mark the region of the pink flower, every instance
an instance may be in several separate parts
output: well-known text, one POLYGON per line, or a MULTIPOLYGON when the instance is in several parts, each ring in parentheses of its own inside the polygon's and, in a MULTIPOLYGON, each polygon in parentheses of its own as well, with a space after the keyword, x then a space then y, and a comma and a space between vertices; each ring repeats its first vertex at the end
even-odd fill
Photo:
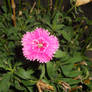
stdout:
POLYGON ((49 31, 42 28, 37 28, 33 31, 31 32, 27 32, 26 35, 25 33, 22 39, 23 53, 26 58, 26 59, 34 61, 36 60, 40 62, 41 63, 45 63, 51 60, 53 56, 54 53, 55 55, 55 53, 59 47, 59 43, 57 38, 54 36, 49 34, 51 33, 47 32, 49 31))

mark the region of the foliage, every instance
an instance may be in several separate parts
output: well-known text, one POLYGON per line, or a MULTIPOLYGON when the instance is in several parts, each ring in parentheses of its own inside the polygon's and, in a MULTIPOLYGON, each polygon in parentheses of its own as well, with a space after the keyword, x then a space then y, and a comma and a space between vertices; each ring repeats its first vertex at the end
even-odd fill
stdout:
MULTIPOLYGON (((91 40, 92 35, 92 31, 87 29, 88 31, 88 37, 82 38, 86 31, 85 27, 92 25, 92 21, 89 21, 86 17, 82 16, 78 17, 80 12, 76 11, 75 7, 71 9, 67 12, 56 10, 57 7, 55 5, 55 9, 51 10, 40 8, 39 10, 38 7, 34 8, 34 9, 30 15, 30 13, 28 9, 22 9, 22 16, 18 15, 18 12, 16 12, 16 21, 17 23, 15 27, 13 26, 11 17, 12 13, 6 12, 8 11, 5 5, 1 8, 3 9, 3 13, 0 17, 0 92, 38 92, 37 84, 39 80, 41 80, 45 83, 50 85, 54 87, 54 92, 63 92, 67 90, 71 90, 71 92, 91 92, 92 90, 92 86, 91 88, 92 83, 90 79, 89 79, 92 75, 90 75, 90 70, 88 67, 92 68, 91 63, 90 63, 88 58, 86 57, 84 53, 86 50, 87 46, 89 46, 89 48, 92 48, 92 44, 91 40), (59 50, 58 50, 54 56, 53 60, 45 64, 40 64, 36 61, 34 62, 26 60, 22 54, 21 37, 22 39, 23 34, 27 32, 27 31, 31 31, 35 29, 37 27, 42 27, 49 30, 52 34, 57 36, 59 40, 60 46, 59 50)), ((42 89, 46 92, 47 89, 42 89)), ((51 92, 51 90, 48 91, 51 92)))

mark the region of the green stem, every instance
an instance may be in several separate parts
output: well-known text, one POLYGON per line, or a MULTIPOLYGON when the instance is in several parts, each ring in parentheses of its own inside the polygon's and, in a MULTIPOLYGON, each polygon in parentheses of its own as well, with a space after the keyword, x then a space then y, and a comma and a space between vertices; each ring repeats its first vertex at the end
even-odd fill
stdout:
POLYGON ((85 68, 86 74, 83 79, 84 80, 88 78, 89 74, 89 72, 87 68, 85 68))
POLYGON ((21 10, 21 4, 22 6, 21 1, 21 0, 19 0, 19 10, 21 10))
POLYGON ((55 3, 55 8, 57 8, 59 0, 56 0, 55 3))
POLYGON ((34 80, 29 80, 31 84, 32 83, 36 84, 38 81, 34 80))
POLYGON ((63 3, 63 0, 61 0, 59 6, 59 10, 61 10, 61 7, 63 3))
POLYGON ((72 8, 70 8, 67 12, 68 15, 75 7, 75 5, 73 5, 72 8))
POLYGON ((40 0, 38 0, 38 8, 40 8, 40 0))
POLYGON ((8 5, 10 13, 12 12, 11 8, 11 4, 10 0, 8 0, 8 5))
POLYGON ((10 68, 6 68, 6 70, 11 71, 9 72, 14 73, 15 69, 16 68, 12 69, 10 66, 10 68))
POLYGON ((48 11, 50 11, 49 5, 50 1, 51 0, 48 0, 48 11))
POLYGON ((43 63, 41 71, 40 80, 44 77, 45 73, 45 67, 43 63))

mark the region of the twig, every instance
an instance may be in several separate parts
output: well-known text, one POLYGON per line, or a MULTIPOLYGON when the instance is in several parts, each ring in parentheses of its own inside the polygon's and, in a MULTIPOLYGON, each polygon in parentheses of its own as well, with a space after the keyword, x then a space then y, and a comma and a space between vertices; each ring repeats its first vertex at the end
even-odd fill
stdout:
POLYGON ((13 25, 16 26, 16 21, 15 8, 16 6, 14 0, 11 0, 11 3, 13 11, 12 19, 13 21, 13 25))
POLYGON ((35 1, 30 11, 31 14, 33 10, 36 5, 36 3, 35 1))

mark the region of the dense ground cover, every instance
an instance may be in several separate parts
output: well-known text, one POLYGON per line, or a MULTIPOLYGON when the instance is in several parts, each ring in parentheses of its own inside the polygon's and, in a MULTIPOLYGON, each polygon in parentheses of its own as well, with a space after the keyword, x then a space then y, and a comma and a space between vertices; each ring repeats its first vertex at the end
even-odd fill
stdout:
POLYGON ((92 86, 91 88, 92 82, 92 76, 91 71, 92 66, 90 61, 88 57, 85 56, 85 52, 88 50, 92 49, 92 30, 88 26, 92 25, 92 21, 87 19, 83 14, 79 8, 75 8, 77 7, 71 3, 71 7, 68 11, 64 12, 63 9, 64 8, 60 9, 61 3, 58 8, 58 4, 58 0, 55 3, 55 7, 53 4, 53 8, 51 2, 47 2, 50 3, 47 8, 40 5, 40 2, 34 3, 32 7, 28 8, 26 5, 25 7, 21 5, 21 8, 17 9, 16 13, 15 11, 15 7, 13 7, 5 5, 1 7, 2 11, 2 13, 0 16, 0 92, 52 92, 91 92, 92 90, 92 86), (48 62, 42 63, 35 60, 36 61, 30 60, 28 60, 24 57, 22 49, 23 47, 21 40, 22 40, 23 36, 27 32, 33 32, 37 27, 47 29, 50 33, 52 35, 56 36, 59 42, 59 47, 52 59, 48 62))

